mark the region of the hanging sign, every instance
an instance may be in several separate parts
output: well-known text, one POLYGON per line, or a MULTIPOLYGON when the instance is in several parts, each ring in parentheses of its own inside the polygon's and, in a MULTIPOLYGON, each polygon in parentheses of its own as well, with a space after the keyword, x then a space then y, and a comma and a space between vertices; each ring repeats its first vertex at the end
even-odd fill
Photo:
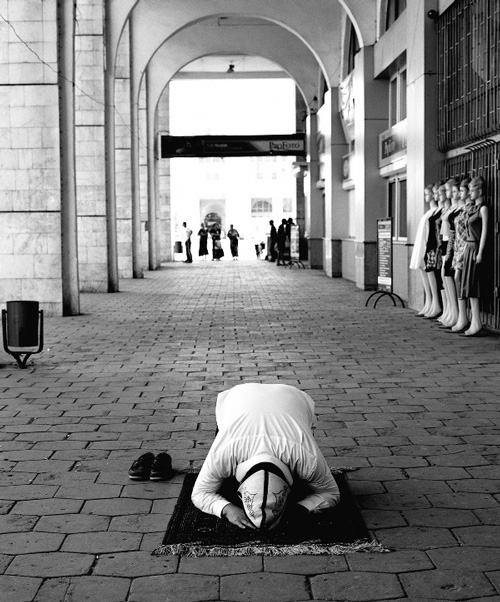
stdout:
POLYGON ((251 136, 170 136, 160 135, 161 149, 161 158, 188 157, 224 157, 247 156, 270 156, 274 155, 289 156, 306 156, 306 150, 305 135, 300 133, 287 135, 251 136))

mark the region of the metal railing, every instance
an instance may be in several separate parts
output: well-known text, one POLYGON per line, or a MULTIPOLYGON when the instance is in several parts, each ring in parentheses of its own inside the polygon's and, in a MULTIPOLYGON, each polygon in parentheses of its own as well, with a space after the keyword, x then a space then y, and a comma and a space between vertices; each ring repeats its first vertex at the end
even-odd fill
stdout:
POLYGON ((437 20, 438 49, 438 149, 444 151, 470 144, 496 133, 500 132, 500 2, 496 0, 456 0, 437 20))

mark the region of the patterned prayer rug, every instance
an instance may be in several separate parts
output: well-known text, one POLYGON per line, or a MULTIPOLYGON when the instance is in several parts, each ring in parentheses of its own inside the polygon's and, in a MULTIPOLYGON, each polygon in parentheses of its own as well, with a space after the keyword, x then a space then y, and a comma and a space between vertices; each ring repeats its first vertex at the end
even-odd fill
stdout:
MULTIPOLYGON (((298 555, 323 555, 342 554, 363 551, 389 552, 376 542, 372 541, 344 476, 341 472, 332 471, 340 491, 340 502, 336 507, 316 514, 310 514, 300 525, 293 524, 284 517, 277 528, 267 533, 238 528, 226 520, 199 511, 191 502, 191 493, 197 474, 193 473, 186 474, 181 492, 161 546, 153 552, 153 556, 169 554, 194 557, 211 556, 243 556, 256 555, 275 556, 298 555)), ((234 501, 235 485, 228 484, 227 489, 223 493, 225 498, 234 501)))

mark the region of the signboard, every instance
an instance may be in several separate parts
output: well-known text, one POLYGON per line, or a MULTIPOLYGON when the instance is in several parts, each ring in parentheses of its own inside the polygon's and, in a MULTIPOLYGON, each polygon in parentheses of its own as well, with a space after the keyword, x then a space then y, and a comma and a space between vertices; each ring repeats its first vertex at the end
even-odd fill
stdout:
POLYGON ((379 167, 384 167, 405 156, 407 152, 407 121, 403 120, 381 134, 379 136, 379 167))
POLYGON ((299 260, 299 227, 296 225, 292 225, 290 231, 290 260, 299 260))
POLYGON ((161 158, 188 157, 227 157, 250 156, 270 156, 274 155, 289 156, 306 156, 305 134, 293 134, 291 135, 249 136, 170 136, 160 135, 161 158))
POLYGON ((388 292, 392 292, 392 219, 389 218, 377 220, 377 240, 378 262, 378 290, 388 292))

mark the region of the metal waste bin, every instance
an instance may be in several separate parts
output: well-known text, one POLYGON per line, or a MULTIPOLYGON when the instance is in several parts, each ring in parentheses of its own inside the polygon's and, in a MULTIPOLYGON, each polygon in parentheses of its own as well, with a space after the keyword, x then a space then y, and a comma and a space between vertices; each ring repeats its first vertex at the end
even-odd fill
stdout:
POLYGON ((10 347, 33 347, 38 346, 39 305, 39 301, 9 301, 6 303, 7 309, 7 342, 10 347))
POLYGON ((175 241, 174 249, 174 253, 182 253, 183 251, 182 241, 175 241))
POLYGON ((6 304, 6 310, 2 310, 3 343, 5 351, 14 356, 21 368, 25 368, 27 359, 34 353, 40 353, 43 348, 43 311, 39 310, 39 301, 17 301, 8 301, 6 304))

